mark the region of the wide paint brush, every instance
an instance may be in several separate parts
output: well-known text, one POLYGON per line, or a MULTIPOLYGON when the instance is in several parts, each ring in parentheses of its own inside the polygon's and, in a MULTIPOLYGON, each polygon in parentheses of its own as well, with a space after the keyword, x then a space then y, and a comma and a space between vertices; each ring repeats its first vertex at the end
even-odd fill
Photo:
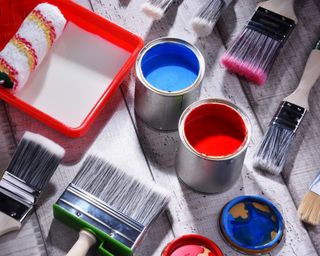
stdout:
POLYGON ((267 171, 273 174, 279 174, 282 170, 287 158, 288 153, 291 147, 291 144, 305 114, 309 109, 308 99, 310 91, 320 76, 320 69, 319 65, 320 61, 320 40, 311 53, 306 64, 303 75, 297 88, 294 92, 283 100, 271 122, 268 129, 261 142, 255 154, 254 161, 254 166, 267 171))
POLYGON ((244 77, 250 81, 258 85, 264 84, 267 79, 268 74, 280 50, 284 45, 295 26, 297 22, 297 19, 293 9, 294 0, 271 0, 260 3, 255 13, 247 25, 236 39, 231 46, 225 53, 222 58, 222 64, 232 72, 244 77))
POLYGON ((65 150, 50 140, 40 135, 28 132, 26 132, 23 136, 15 152, 11 161, 0 182, 0 236, 9 232, 20 229, 21 224, 32 210, 43 189, 44 189, 60 162, 64 155, 65 150))
POLYGON ((53 207, 55 217, 67 225, 79 231, 80 231, 79 239, 69 252, 68 256, 84 256, 93 244, 98 243, 100 255, 111 256, 127 256, 131 255, 140 242, 153 221, 156 219, 165 208, 169 200, 168 193, 155 185, 153 182, 149 183, 144 183, 137 179, 132 177, 123 171, 109 164, 103 159, 96 156, 89 156, 84 162, 78 174, 53 207))

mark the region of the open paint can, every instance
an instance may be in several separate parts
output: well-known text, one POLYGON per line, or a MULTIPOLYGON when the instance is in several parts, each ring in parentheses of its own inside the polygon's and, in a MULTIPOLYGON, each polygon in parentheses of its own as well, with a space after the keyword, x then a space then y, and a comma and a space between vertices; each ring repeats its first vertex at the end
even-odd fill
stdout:
POLYGON ((205 237, 195 234, 188 234, 190 235, 185 235, 174 240, 166 246, 161 255, 162 256, 223 256, 223 254, 219 247, 215 243, 209 239, 205 237))
POLYGON ((257 255, 263 255, 267 254, 279 245, 284 235, 284 226, 283 219, 279 211, 271 201, 259 196, 241 196, 232 200, 225 205, 221 212, 219 220, 219 224, 222 235, 227 243, 234 249, 244 254, 257 255))
POLYGON ((179 177, 186 185, 197 191, 205 193, 217 193, 222 192, 230 188, 237 180, 240 176, 247 148, 249 144, 251 135, 251 126, 247 115, 239 108, 231 102, 221 99, 205 99, 196 102, 189 106, 183 113, 179 122, 179 133, 180 139, 176 162, 176 170, 179 177))
POLYGON ((150 42, 141 51, 136 62, 135 110, 136 114, 148 125, 159 130, 173 130, 177 129, 180 116, 187 106, 199 99, 201 83, 203 79, 205 71, 205 62, 203 56, 197 48, 184 40, 173 38, 161 38, 150 42))

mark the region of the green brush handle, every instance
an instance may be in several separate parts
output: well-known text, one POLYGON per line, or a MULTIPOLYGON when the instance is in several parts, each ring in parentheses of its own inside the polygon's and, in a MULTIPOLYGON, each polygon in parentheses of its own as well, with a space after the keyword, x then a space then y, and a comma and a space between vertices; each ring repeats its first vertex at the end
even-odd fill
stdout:
POLYGON ((301 79, 299 84, 297 88, 294 92, 284 99, 284 101, 287 101, 302 107, 306 109, 307 110, 309 110, 309 105, 308 100, 310 92, 310 91, 320 77, 320 69, 319 65, 320 61, 320 41, 319 41, 316 46, 311 52, 308 59, 301 79))
POLYGON ((296 24, 298 21, 297 17, 294 10, 294 0, 270 0, 258 4, 258 7, 262 7, 273 12, 293 20, 294 20, 296 24))

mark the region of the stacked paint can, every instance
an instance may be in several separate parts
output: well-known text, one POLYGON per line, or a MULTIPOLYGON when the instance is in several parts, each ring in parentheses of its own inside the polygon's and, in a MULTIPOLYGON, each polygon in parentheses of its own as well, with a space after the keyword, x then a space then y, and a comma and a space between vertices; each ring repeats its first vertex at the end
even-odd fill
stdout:
POLYGON ((176 130, 180 116, 184 109, 199 98, 201 84, 205 73, 205 62, 203 56, 197 48, 184 40, 173 38, 162 38, 152 41, 144 47, 137 58, 136 65, 135 109, 136 114, 148 125, 156 129, 163 130, 176 130))

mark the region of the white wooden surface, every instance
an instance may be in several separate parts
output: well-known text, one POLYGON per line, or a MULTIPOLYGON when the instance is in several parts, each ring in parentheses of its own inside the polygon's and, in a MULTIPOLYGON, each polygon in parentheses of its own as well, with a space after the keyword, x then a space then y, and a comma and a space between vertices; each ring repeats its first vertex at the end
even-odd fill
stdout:
POLYGON ((300 23, 276 62, 268 83, 262 88, 257 88, 225 72, 219 63, 219 58, 253 12, 256 0, 240 0, 231 7, 219 22, 213 34, 209 38, 198 40, 191 31, 190 20, 203 1, 199 0, 186 0, 168 12, 166 18, 159 22, 154 22, 140 13, 139 6, 145 0, 90 0, 80 0, 85 6, 142 36, 147 41, 165 35, 180 37, 196 44, 206 57, 207 65, 206 76, 200 97, 223 97, 235 102, 247 111, 251 118, 254 134, 242 176, 234 187, 227 192, 219 195, 204 195, 192 192, 178 181, 174 171, 174 156, 178 138, 177 133, 160 133, 150 129, 135 118, 133 107, 134 87, 134 79, 132 75, 128 77, 98 118, 90 131, 85 137, 77 139, 66 138, 10 106, 0 103, 0 167, 5 167, 17 141, 25 130, 38 132, 62 144, 68 150, 64 165, 60 166, 44 193, 36 211, 20 231, 0 238, 0 256, 15 255, 64 255, 76 240, 77 233, 53 219, 51 207, 74 176, 86 151, 93 152, 98 151, 106 156, 112 163, 141 177, 153 180, 172 191, 172 200, 167 211, 155 224, 144 242, 134 255, 141 256, 159 255, 165 244, 175 237, 188 233, 199 233, 213 239, 222 249, 226 255, 238 255, 223 242, 217 229, 217 218, 220 210, 227 201, 238 195, 249 194, 257 194, 262 195, 274 201, 284 215, 286 226, 286 239, 271 255, 300 256, 318 255, 320 251, 320 229, 307 227, 309 234, 296 216, 296 206, 300 201, 320 165, 319 151, 320 139, 319 134, 320 106, 317 100, 320 93, 320 88, 315 88, 312 94, 310 111, 297 138, 297 146, 293 147, 291 158, 282 177, 266 176, 252 169, 250 164, 252 153, 275 110, 283 97, 290 93, 297 84, 309 51, 320 35, 320 5, 318 0, 297 1, 296 8, 300 23))

